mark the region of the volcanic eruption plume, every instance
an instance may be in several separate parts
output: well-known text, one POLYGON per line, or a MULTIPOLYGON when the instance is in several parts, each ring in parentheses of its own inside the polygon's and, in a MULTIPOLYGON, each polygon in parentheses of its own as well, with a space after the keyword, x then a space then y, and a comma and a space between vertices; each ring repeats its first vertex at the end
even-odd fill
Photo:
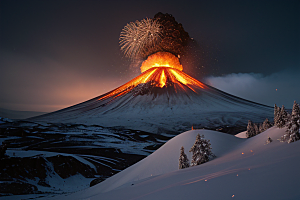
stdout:
POLYGON ((182 72, 183 68, 179 61, 180 55, 183 53, 188 41, 190 38, 187 32, 185 32, 181 24, 178 23, 173 16, 168 14, 159 13, 154 16, 154 19, 147 18, 140 21, 132 22, 126 25, 123 29, 120 35, 120 46, 126 57, 133 59, 141 58, 146 59, 141 66, 141 70, 142 74, 134 79, 106 95, 102 96, 99 100, 102 100, 111 97, 115 98, 137 89, 134 89, 141 84, 151 86, 147 88, 163 88, 172 87, 176 93, 180 89, 187 90, 191 90, 195 92, 195 88, 205 88, 204 84, 182 72))
POLYGON ((134 60, 138 59, 143 61, 140 66, 141 74, 135 78, 121 86, 107 93, 84 102, 55 112, 36 117, 31 119, 35 121, 77 123, 107 126, 119 126, 132 129, 148 131, 160 133, 165 130, 170 131, 181 132, 190 128, 193 124, 199 127, 209 127, 214 128, 227 125, 244 125, 249 119, 252 121, 260 121, 273 114, 273 108, 245 100, 228 94, 201 82, 183 72, 184 68, 189 66, 183 66, 180 61, 187 51, 188 43, 191 39, 188 34, 178 22, 171 15, 167 14, 157 13, 153 19, 146 19, 127 24, 122 31, 120 37, 120 46, 126 57, 128 57, 134 60))
POLYGON ((189 41, 191 40, 188 33, 184 30, 181 24, 177 22, 173 16, 169 14, 164 14, 159 12, 155 15, 153 19, 146 18, 140 21, 131 22, 126 25, 121 32, 120 37, 120 42, 121 50, 124 52, 125 56, 130 58, 133 60, 137 59, 141 59, 145 60, 149 55, 159 52, 169 52, 177 56, 184 54, 184 53, 189 41))

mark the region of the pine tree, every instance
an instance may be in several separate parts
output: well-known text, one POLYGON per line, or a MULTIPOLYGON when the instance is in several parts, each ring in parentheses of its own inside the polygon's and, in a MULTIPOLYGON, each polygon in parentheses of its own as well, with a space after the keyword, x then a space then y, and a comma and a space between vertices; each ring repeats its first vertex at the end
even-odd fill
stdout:
POLYGON ((259 124, 259 131, 260 133, 264 132, 264 129, 263 124, 259 124))
POLYGON ((255 135, 254 136, 259 134, 260 133, 258 125, 255 123, 253 123, 254 131, 255 131, 255 135))
POLYGON ((187 157, 187 156, 184 151, 184 147, 182 146, 180 150, 179 165, 179 169, 189 168, 188 167, 190 166, 189 161, 187 157))
POLYGON ((192 152, 193 156, 192 154, 191 166, 194 166, 202 164, 208 161, 215 156, 212 152, 211 149, 212 149, 211 147, 210 140, 208 140, 204 139, 204 135, 200 136, 199 133, 196 138, 196 140, 193 146, 190 150, 189 152, 192 152))
POLYGON ((288 116, 286 111, 284 107, 284 105, 282 105, 282 107, 279 114, 278 113, 277 126, 278 128, 282 128, 286 125, 287 119, 288 116))
POLYGON ((287 128, 286 133, 285 135, 281 137, 281 141, 286 141, 289 143, 294 142, 300 139, 300 109, 299 104, 296 103, 296 101, 294 101, 292 112, 292 113, 290 116, 290 118, 287 123, 287 128))
POLYGON ((253 124, 251 120, 248 120, 248 124, 247 128, 246 137, 248 138, 252 137, 256 135, 256 132, 253 124))
POLYGON ((265 131, 270 128, 272 127, 272 125, 268 119, 269 118, 266 118, 262 125, 263 132, 264 131, 265 131))
POLYGON ((269 136, 266 142, 266 144, 268 144, 272 142, 273 141, 269 136))
POLYGON ((280 109, 275 103, 274 108, 274 125, 276 125, 277 127, 278 121, 278 117, 280 110, 280 109))

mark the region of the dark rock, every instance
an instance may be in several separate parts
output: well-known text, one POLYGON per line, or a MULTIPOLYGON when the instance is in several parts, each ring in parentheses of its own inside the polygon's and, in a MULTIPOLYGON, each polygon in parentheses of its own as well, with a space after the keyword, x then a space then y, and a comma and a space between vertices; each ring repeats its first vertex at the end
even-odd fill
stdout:
POLYGON ((31 184, 24 182, 1 182, 0 185, 0 193, 10 195, 14 195, 29 194, 38 193, 38 191, 37 187, 31 184))
POLYGON ((91 187, 103 181, 107 178, 109 177, 99 177, 101 178, 97 178, 91 181, 90 183, 90 187, 91 187))
POLYGON ((47 160, 50 161, 53 165, 54 169, 57 174, 64 179, 79 173, 83 175, 86 178, 93 178, 96 172, 95 171, 95 170, 88 165, 82 163, 73 157, 71 156, 66 156, 56 155, 58 156, 48 157, 47 160))

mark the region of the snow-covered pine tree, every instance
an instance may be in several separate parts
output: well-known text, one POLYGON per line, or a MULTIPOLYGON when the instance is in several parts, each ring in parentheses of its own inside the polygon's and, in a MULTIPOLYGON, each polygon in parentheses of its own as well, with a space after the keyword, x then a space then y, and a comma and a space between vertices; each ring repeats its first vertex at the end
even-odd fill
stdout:
POLYGON ((260 123, 259 126, 259 131, 260 133, 264 132, 263 124, 260 123))
POLYGON ((273 140, 269 137, 268 136, 266 143, 267 144, 271 143, 273 140))
POLYGON ((294 142, 300 139, 300 108, 296 101, 294 101, 292 112, 292 113, 288 122, 287 123, 287 127, 286 134, 281 137, 281 141, 286 141, 289 143, 294 142))
POLYGON ((184 151, 184 147, 182 146, 180 150, 179 165, 179 169, 189 168, 188 167, 190 166, 189 161, 187 157, 187 156, 184 151))
POLYGON ((282 107, 279 114, 278 113, 277 126, 278 128, 282 128, 286 125, 287 117, 287 113, 284 107, 284 105, 282 105, 282 107))
POLYGON ((253 123, 253 126, 255 131, 255 135, 254 136, 259 134, 260 133, 258 125, 255 123, 253 123))
POLYGON ((196 138, 196 140, 193 146, 190 150, 189 152, 192 152, 193 156, 192 154, 191 166, 194 166, 202 164, 208 161, 215 156, 212 152, 211 149, 212 149, 211 147, 210 140, 208 140, 204 139, 204 135, 201 135, 200 137, 199 133, 196 138))
POLYGON ((272 125, 270 121, 269 121, 267 117, 263 123, 262 127, 263 131, 265 131, 270 128, 272 127, 272 125))
POLYGON ((276 125, 277 127, 278 121, 278 117, 280 110, 280 109, 275 103, 274 108, 274 125, 276 125))
POLYGON ((254 126, 251 120, 248 120, 248 124, 247 128, 246 137, 249 138, 255 136, 256 133, 255 130, 254 126))

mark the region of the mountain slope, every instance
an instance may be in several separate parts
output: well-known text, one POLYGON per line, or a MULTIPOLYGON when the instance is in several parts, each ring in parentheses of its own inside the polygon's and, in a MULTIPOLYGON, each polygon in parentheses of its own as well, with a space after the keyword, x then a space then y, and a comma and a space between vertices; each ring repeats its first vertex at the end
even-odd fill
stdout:
POLYGON ((90 100, 65 109, 29 119, 35 121, 72 123, 95 124, 105 126, 123 126, 127 128, 135 129, 153 132, 161 132, 170 131, 181 132, 189 129, 193 126, 199 127, 216 128, 222 126, 234 126, 245 125, 249 119, 257 122, 262 121, 267 117, 271 117, 273 113, 273 108, 237 97, 221 91, 203 83, 191 77, 179 70, 167 67, 151 68, 129 82, 110 92, 90 100))

